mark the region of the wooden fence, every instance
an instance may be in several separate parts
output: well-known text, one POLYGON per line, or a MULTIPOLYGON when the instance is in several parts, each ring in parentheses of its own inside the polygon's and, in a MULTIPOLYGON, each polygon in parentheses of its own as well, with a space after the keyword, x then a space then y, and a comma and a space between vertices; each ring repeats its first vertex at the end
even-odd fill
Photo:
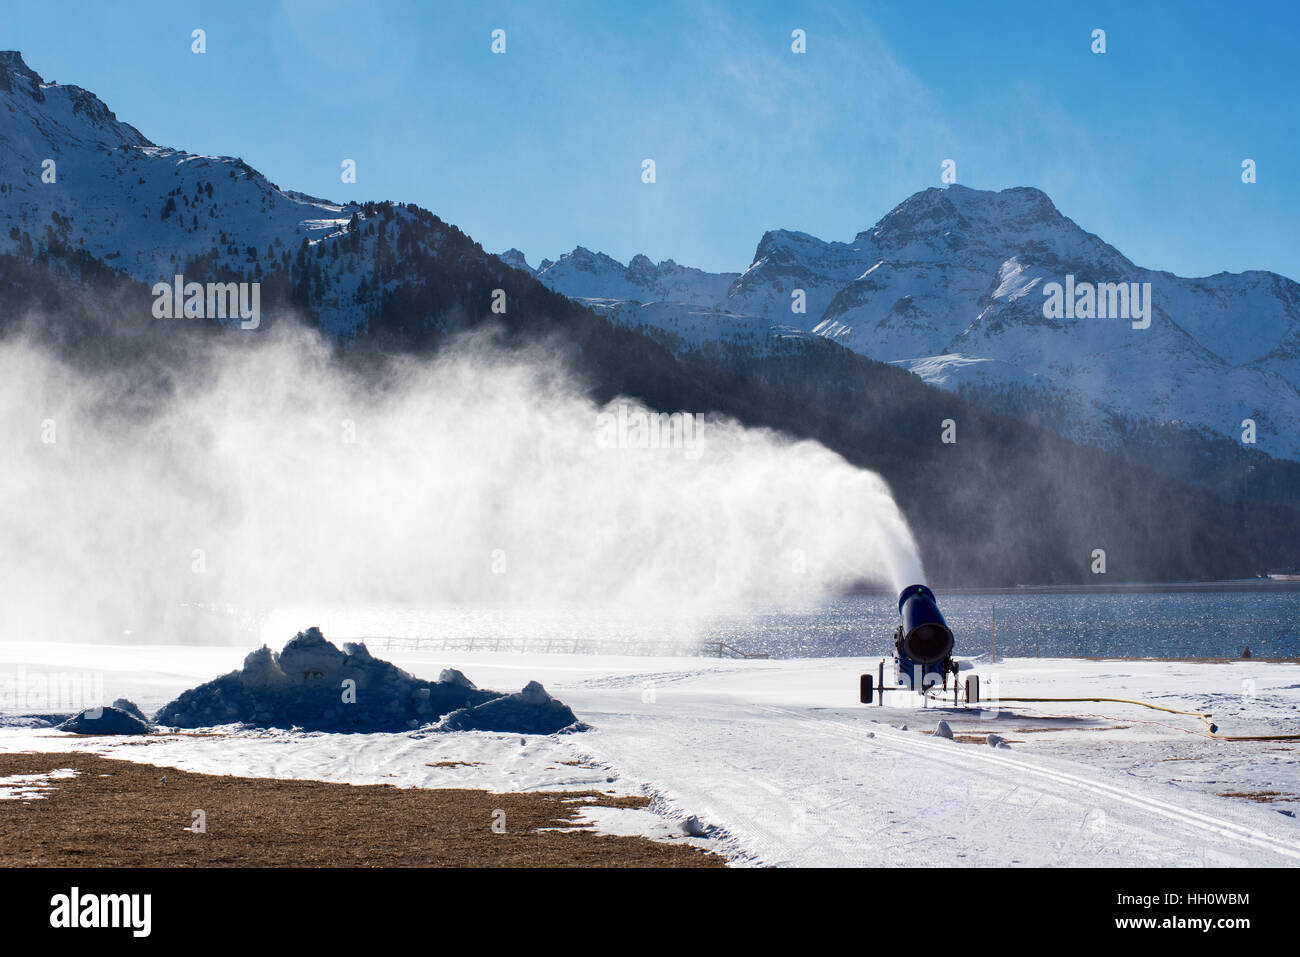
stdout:
POLYGON ((364 636, 345 640, 365 643, 371 651, 412 650, 416 651, 463 652, 485 651, 498 652, 646 656, 707 657, 750 659, 766 659, 770 657, 766 652, 746 652, 722 641, 684 642, 574 638, 545 638, 529 639, 486 637, 417 637, 364 636))

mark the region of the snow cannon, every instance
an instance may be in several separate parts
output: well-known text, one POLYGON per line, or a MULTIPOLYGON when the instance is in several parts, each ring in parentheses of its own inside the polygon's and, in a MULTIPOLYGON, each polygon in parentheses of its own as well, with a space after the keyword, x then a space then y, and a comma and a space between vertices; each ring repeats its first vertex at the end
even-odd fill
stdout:
POLYGON ((955 643, 953 634, 938 607, 934 594, 927 586, 917 584, 909 586, 900 594, 898 606, 902 622, 896 634, 896 650, 900 659, 910 665, 932 665, 949 659, 955 643))
MULTIPOLYGON (((899 595, 898 610, 901 621, 893 636, 894 648, 895 684, 891 686, 884 683, 884 658, 880 664, 877 677, 866 673, 860 677, 860 699, 864 704, 876 700, 883 705, 883 692, 887 690, 912 690, 927 697, 932 689, 940 685, 947 691, 950 674, 955 704, 959 693, 957 675, 960 668, 952 653, 955 647, 955 638, 938 606, 936 597, 930 588, 921 584, 907 586, 899 595)), ((965 682, 966 699, 968 703, 978 701, 978 676, 971 675, 965 682)))

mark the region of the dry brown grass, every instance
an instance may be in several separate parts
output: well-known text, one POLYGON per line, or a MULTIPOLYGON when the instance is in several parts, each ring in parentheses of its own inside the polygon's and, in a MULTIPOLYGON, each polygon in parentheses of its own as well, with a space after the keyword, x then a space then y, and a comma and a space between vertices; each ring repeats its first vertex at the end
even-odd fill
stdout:
POLYGON ((613 797, 596 792, 499 794, 467 789, 413 789, 198 774, 82 753, 0 754, 0 776, 45 773, 60 767, 78 770, 76 777, 57 780, 40 800, 0 800, 0 866, 112 866, 207 867, 237 866, 514 867, 551 866, 601 866, 690 867, 725 866, 725 859, 690 845, 598 834, 574 819, 583 806, 645 807, 647 798, 613 797), (206 813, 206 834, 188 831, 195 808, 206 813), (492 824, 503 810, 506 834, 493 833, 492 824))
POLYGON ((1219 792, 1219 796, 1223 797, 1243 799, 1261 803, 1272 803, 1282 801, 1294 801, 1298 799, 1296 795, 1270 790, 1238 792, 1231 791, 1227 792, 1219 792))
MULTIPOLYGON (((952 740, 961 743, 971 744, 988 745, 987 734, 954 733, 952 740)), ((1016 744, 1021 742, 1015 739, 1007 738, 1003 737, 1003 741, 1008 744, 1016 744)))
MULTIPOLYGON (((1018 734, 1049 733, 1073 730, 1093 730, 1097 731, 1120 730, 1128 729, 1132 725, 1113 725, 1109 726, 1090 727, 1086 729, 1046 727, 1018 727, 1004 731, 990 732, 981 732, 975 731, 954 733, 952 740, 962 743, 987 745, 987 735, 992 732, 1001 735, 1007 732, 1018 734)), ((1004 741, 1009 744, 1022 743, 1016 739, 1003 737, 1004 741)), ((928 731, 927 734, 933 735, 934 731, 928 731)))
POLYGON ((1086 728, 1070 727, 1014 727, 1014 733, 1046 733, 1083 730, 1092 731, 1126 730, 1133 726, 1118 724, 1106 726, 1090 726, 1086 728))

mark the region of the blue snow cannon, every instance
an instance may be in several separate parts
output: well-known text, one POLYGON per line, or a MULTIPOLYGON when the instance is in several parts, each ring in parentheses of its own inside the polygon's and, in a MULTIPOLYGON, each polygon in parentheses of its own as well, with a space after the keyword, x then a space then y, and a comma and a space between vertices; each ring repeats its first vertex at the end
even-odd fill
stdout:
MULTIPOLYGON (((880 664, 877 677, 866 673, 860 677, 860 701, 869 703, 876 699, 882 704, 884 690, 912 690, 926 696, 934 686, 940 685, 947 691, 949 674, 953 676, 954 704, 959 692, 957 676, 959 668, 952 655, 955 645, 954 635, 938 606, 934 593, 925 585, 915 584, 903 589, 898 600, 898 609, 901 621, 894 634, 894 657, 896 684, 888 687, 884 682, 884 658, 880 664)), ((965 683, 966 699, 969 704, 979 701, 978 676, 971 675, 965 683)))
POLYGON ((932 666, 949 658, 954 647, 954 636, 937 605, 933 592, 924 585, 910 585, 900 593, 898 605, 901 622, 896 637, 896 651, 901 664, 906 664, 910 672, 915 665, 932 666))

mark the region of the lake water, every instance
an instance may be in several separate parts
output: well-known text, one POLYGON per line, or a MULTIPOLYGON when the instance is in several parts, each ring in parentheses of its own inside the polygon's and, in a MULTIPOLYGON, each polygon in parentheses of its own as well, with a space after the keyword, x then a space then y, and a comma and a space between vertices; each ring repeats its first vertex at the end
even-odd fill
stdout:
MULTIPOLYGON (((898 618, 892 595, 857 595, 830 600, 813 609, 756 611, 699 618, 675 615, 670 602, 663 609, 632 616, 586 610, 454 610, 341 608, 279 611, 262 625, 262 638, 277 649, 295 631, 315 623, 334 641, 384 637, 477 643, 481 649, 507 643, 532 650, 655 653, 691 653, 701 642, 722 642, 746 653, 765 653, 779 658, 876 655, 887 653, 898 618)), ((991 651, 993 618, 996 613, 998 654, 1018 656, 1238 657, 1247 644, 1256 657, 1300 657, 1300 588, 1271 591, 1190 591, 1123 593, 1063 593, 939 594, 940 605, 956 637, 956 655, 975 655, 991 651)))
MULTIPOLYGON (((956 637, 958 656, 991 651, 995 617, 998 654, 1012 656, 1238 657, 1247 644, 1256 657, 1300 657, 1300 590, 1281 592, 1205 592, 1106 594, 1054 593, 955 595, 940 597, 941 608, 956 637)), ((754 616, 750 621, 736 622, 731 641, 749 651, 770 647, 779 657, 885 653, 898 618, 893 598, 886 596, 856 596, 832 602, 814 614, 754 616)))

